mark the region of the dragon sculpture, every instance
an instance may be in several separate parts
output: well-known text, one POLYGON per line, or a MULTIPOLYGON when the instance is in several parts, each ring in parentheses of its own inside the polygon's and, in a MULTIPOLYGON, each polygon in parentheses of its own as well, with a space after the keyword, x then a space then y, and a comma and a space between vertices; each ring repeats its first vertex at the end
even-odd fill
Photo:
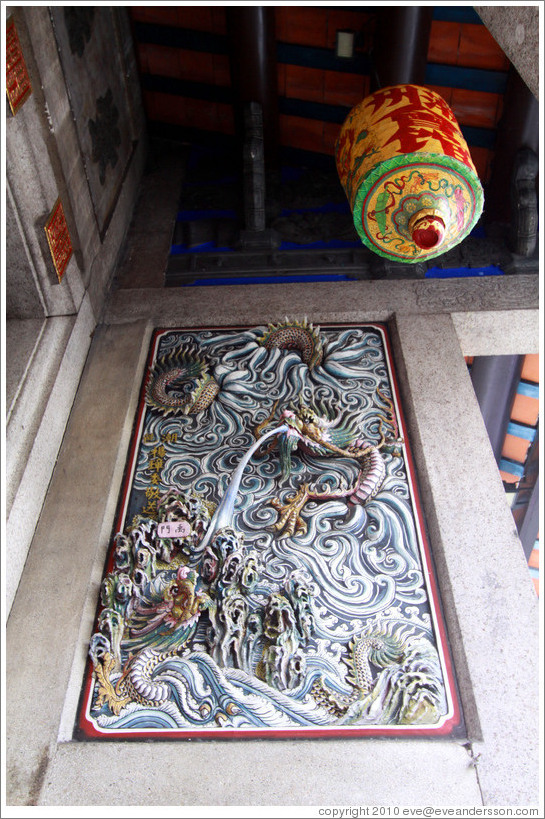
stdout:
POLYGON ((322 677, 314 683, 311 693, 315 700, 338 719, 339 724, 374 723, 379 715, 382 724, 412 724, 436 722, 439 716, 442 680, 436 653, 427 639, 415 635, 407 625, 378 619, 369 622, 363 631, 351 641, 345 662, 349 668, 348 683, 354 687, 350 695, 343 695, 329 687, 322 677), (378 677, 373 676, 371 665, 378 670, 378 677))
MULTIPOLYGON (((401 443, 392 400, 377 390, 382 407, 373 423, 375 442, 364 439, 354 416, 335 416, 326 405, 309 405, 302 401, 283 410, 275 423, 277 404, 255 430, 256 440, 241 460, 218 507, 196 493, 171 487, 161 496, 155 520, 137 516, 128 530, 115 536, 114 570, 105 576, 101 589, 101 610, 89 650, 97 683, 96 705, 117 716, 128 706, 159 707, 172 698, 171 681, 160 671, 170 659, 189 650, 201 624, 201 638, 218 667, 232 667, 259 678, 279 692, 287 692, 302 684, 308 669, 304 649, 313 639, 317 629, 313 586, 295 572, 275 591, 260 586, 260 564, 257 552, 246 547, 242 533, 233 528, 234 508, 244 470, 254 453, 269 441, 267 452, 277 447, 283 479, 290 477, 293 454, 297 449, 314 457, 350 459, 358 464, 357 476, 350 486, 342 483, 336 488, 303 483, 285 503, 276 497, 270 502, 279 514, 274 528, 281 537, 304 535, 308 527, 300 512, 308 501, 343 499, 352 504, 364 504, 378 494, 387 474, 382 452, 398 454, 401 443), (183 536, 169 537, 159 533, 159 524, 183 522, 183 536)), ((442 681, 435 648, 424 636, 418 637, 411 625, 373 618, 349 644, 344 660, 350 671, 343 685, 333 688, 322 675, 316 676, 309 692, 316 705, 340 724, 429 724, 439 719, 442 681)), ((221 387, 210 373, 210 363, 189 346, 182 346, 157 360, 145 386, 148 407, 164 415, 201 413, 212 405, 221 387)), ((311 371, 323 362, 324 349, 319 330, 307 322, 273 323, 255 339, 264 348, 297 350, 311 371)))
MULTIPOLYGON (((397 454, 403 439, 399 437, 391 400, 379 392, 379 396, 385 403, 390 415, 389 419, 383 414, 378 415, 380 440, 375 444, 369 443, 358 435, 357 424, 351 419, 329 419, 327 414, 307 405, 300 399, 299 406, 283 410, 279 424, 287 429, 276 436, 283 478, 288 478, 291 471, 291 456, 298 448, 312 456, 325 457, 340 457, 354 460, 360 465, 356 481, 350 486, 342 486, 335 491, 328 488, 321 490, 305 482, 285 504, 278 498, 274 498, 269 502, 280 513, 274 529, 285 536, 304 534, 307 530, 307 525, 300 513, 308 500, 322 501, 345 498, 351 504, 364 504, 379 492, 387 472, 380 450, 397 454), (384 429, 387 423, 392 431, 388 434, 384 429)), ((269 424, 276 410, 275 405, 271 415, 256 428, 257 436, 269 424)))
MULTIPOLYGON (((189 568, 182 548, 164 552, 156 521, 141 520, 132 525, 126 535, 116 537, 116 570, 106 576, 101 587, 102 610, 89 648, 97 683, 96 708, 106 706, 116 717, 131 703, 146 708, 163 706, 172 698, 171 677, 162 672, 170 660, 190 650, 201 617, 206 614, 206 644, 218 667, 233 667, 260 678, 278 692, 288 692, 302 683, 307 666, 304 648, 313 638, 318 625, 313 599, 316 591, 295 571, 279 590, 271 592, 257 608, 259 571, 256 553, 246 549, 241 533, 229 527, 219 531, 204 554, 200 549, 197 570, 189 568), (146 562, 145 583, 139 575, 142 569, 141 553, 144 548, 155 558, 146 562)), ((437 654, 430 642, 410 625, 378 617, 370 620, 364 629, 349 642, 344 660, 349 670, 344 685, 353 689, 347 694, 329 684, 323 675, 316 677, 309 692, 314 701, 339 724, 415 724, 436 722, 440 715, 442 679, 437 654)), ((198 518, 196 513, 187 514, 194 496, 178 493, 178 506, 192 527, 198 518)), ((161 509, 173 509, 175 490, 169 489, 161 509)))
POLYGON ((246 548, 242 534, 229 526, 219 529, 205 550, 201 549, 203 528, 212 526, 208 508, 194 493, 181 493, 171 488, 164 495, 158 509, 159 521, 137 518, 126 533, 115 536, 115 570, 106 575, 101 586, 102 608, 89 650, 98 686, 97 707, 106 706, 116 716, 132 702, 145 707, 162 706, 172 694, 169 683, 160 679, 160 665, 189 649, 203 615, 206 611, 205 639, 210 653, 220 667, 234 666, 250 674, 256 673, 279 691, 297 685, 305 668, 301 645, 309 640, 314 630, 313 591, 295 572, 287 581, 283 590, 270 593, 260 608, 255 606, 255 595, 264 594, 256 588, 259 578, 259 567, 256 551, 246 548), (199 533, 200 541, 192 545, 191 535, 173 539, 160 537, 158 525, 167 522, 185 521, 191 531, 199 533), (189 568, 192 561, 198 568, 189 568))
POLYGON ((277 325, 269 324, 266 331, 257 339, 258 344, 268 349, 276 348, 289 350, 294 349, 300 353, 302 361, 312 370, 322 362, 324 353, 319 327, 315 327, 305 318, 302 322, 290 321, 286 316, 285 321, 277 325))
POLYGON ((146 401, 148 405, 163 414, 197 414, 207 409, 212 403, 218 394, 220 387, 209 371, 209 362, 189 346, 182 346, 159 358, 150 374, 146 389, 146 401))
MULTIPOLYGON (((158 359, 149 375, 145 392, 147 405, 165 416, 174 414, 195 415, 207 410, 212 404, 220 391, 220 385, 210 371, 210 362, 190 345, 181 345, 158 359)), ((272 322, 263 333, 257 336, 256 343, 268 350, 274 349, 296 350, 300 353, 302 361, 308 365, 311 370, 322 362, 324 352, 319 327, 314 327, 306 318, 300 322, 287 319, 275 326, 272 322)))

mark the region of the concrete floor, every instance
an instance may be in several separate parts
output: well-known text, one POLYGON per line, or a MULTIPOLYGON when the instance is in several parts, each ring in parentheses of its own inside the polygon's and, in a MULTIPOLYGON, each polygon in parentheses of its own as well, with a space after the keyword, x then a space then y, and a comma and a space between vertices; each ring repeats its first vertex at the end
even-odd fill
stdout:
POLYGON ((539 619, 538 604, 465 364, 463 355, 536 352, 539 344, 536 277, 504 277, 500 280, 364 282, 162 289, 160 256, 148 260, 147 279, 140 254, 124 260, 95 336, 7 627, 6 700, 6 806, 176 806, 177 816, 194 806, 315 806, 349 806, 539 806, 539 619), (150 334, 154 326, 261 325, 287 314, 320 323, 383 320, 390 323, 395 358, 466 721, 467 737, 462 740, 320 740, 157 742, 76 742, 72 733, 102 572, 115 512, 150 334))

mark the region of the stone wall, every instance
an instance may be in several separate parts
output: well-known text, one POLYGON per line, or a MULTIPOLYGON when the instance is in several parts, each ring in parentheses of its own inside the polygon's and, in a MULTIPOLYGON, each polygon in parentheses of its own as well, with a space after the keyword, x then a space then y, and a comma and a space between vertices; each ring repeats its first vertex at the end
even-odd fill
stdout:
POLYGON ((8 609, 14 596, 92 337, 129 225, 146 153, 145 123, 128 18, 125 7, 12 7, 6 9, 7 26, 14 25, 32 91, 18 109, 7 108, 6 151, 7 485, 8 542, 7 571, 8 609), (60 200, 73 250, 60 281, 44 227, 60 200))
POLYGON ((539 32, 542 28, 540 24, 540 13, 539 4, 534 6, 510 5, 503 6, 474 6, 475 10, 512 63, 534 96, 539 100, 539 32))
POLYGON ((193 288, 119 289, 111 296, 94 339, 46 501, 7 627, 7 746, 8 750, 7 791, 9 805, 279 805, 419 806, 429 812, 440 806, 536 806, 539 799, 539 618, 538 603, 463 355, 517 354, 539 350, 538 277, 521 275, 465 280, 325 282, 193 288), (466 734, 458 740, 359 738, 258 740, 251 736, 231 742, 220 740, 177 742, 77 741, 74 727, 105 560, 112 532, 153 327, 264 326, 285 315, 309 318, 313 323, 387 321, 391 328, 395 366, 417 472, 466 724, 466 734), (59 583, 59 565, 66 566, 65 582, 59 583), (49 600, 36 618, 36 601, 49 600))

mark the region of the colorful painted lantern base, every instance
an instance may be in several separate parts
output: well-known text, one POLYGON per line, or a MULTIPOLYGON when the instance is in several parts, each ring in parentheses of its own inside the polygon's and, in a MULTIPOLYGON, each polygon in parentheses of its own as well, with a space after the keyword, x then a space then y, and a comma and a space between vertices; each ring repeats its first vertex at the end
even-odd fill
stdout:
POLYGON ((367 97, 351 111, 342 128, 336 145, 336 159, 339 176, 351 206, 355 227, 363 243, 376 253, 394 261, 419 262, 442 254, 465 238, 479 219, 483 206, 483 191, 467 146, 452 111, 441 97, 431 90, 413 85, 399 85, 382 89, 367 97))

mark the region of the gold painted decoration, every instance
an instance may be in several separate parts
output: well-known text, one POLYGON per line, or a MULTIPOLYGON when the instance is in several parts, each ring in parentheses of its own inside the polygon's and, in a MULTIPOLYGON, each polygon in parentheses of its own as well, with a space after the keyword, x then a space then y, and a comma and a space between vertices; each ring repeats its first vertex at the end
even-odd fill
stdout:
POLYGON ((6 23, 6 91, 11 110, 14 116, 32 93, 31 83, 14 20, 11 16, 6 23))
POLYGON ((73 252, 71 240, 61 200, 59 197, 45 226, 45 231, 53 262, 60 283, 73 252))
POLYGON ((440 95, 424 87, 413 85, 397 85, 382 89, 368 96, 351 111, 343 125, 336 144, 336 160, 339 177, 351 206, 355 227, 363 243, 376 253, 391 260, 416 263, 442 254, 460 242, 472 229, 481 215, 484 200, 482 188, 467 145, 452 111, 440 95))

